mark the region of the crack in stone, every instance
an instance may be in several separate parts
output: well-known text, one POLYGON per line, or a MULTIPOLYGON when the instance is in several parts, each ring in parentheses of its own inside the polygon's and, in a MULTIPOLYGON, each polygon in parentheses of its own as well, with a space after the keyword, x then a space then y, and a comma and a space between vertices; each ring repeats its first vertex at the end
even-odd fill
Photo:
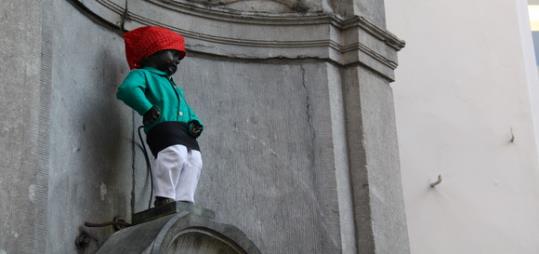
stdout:
MULTIPOLYGON (((316 155, 316 136, 315 127, 313 119, 313 103, 309 88, 307 87, 306 78, 306 71, 304 66, 300 63, 301 77, 301 83, 305 93, 305 108, 307 120, 310 132, 310 153, 309 168, 311 175, 311 184, 310 188, 316 189, 317 183, 317 174, 314 168, 315 168, 316 163, 315 159, 316 155)), ((322 228, 324 232, 319 232, 320 236, 327 237, 329 236, 334 246, 338 246, 337 241, 328 230, 330 227, 327 218, 324 213, 325 209, 320 203, 321 202, 320 195, 317 191, 309 193, 311 198, 313 202, 312 205, 313 211, 320 219, 320 221, 323 226, 322 228)), ((305 181, 299 177, 301 183, 305 186, 305 181)))
POLYGON ((311 167, 314 167, 314 161, 315 151, 314 151, 316 135, 313 121, 312 110, 312 104, 311 97, 309 94, 309 90, 307 87, 305 75, 306 75, 306 71, 303 65, 301 63, 300 66, 302 78, 302 86, 305 92, 306 102, 306 109, 305 107, 306 112, 307 120, 311 134, 311 153, 312 158, 311 160, 312 164, 311 167))

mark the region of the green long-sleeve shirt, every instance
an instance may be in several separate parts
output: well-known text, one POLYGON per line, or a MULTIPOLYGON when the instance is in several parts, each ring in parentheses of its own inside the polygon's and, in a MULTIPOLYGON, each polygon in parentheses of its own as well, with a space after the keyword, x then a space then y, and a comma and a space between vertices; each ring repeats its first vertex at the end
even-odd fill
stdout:
POLYGON ((141 69, 135 69, 130 72, 119 87, 116 94, 117 98, 121 100, 140 114, 143 115, 154 106, 158 108, 161 114, 159 119, 153 123, 144 127, 146 133, 154 126, 159 123, 172 121, 186 123, 190 121, 195 120, 202 124, 198 117, 185 100, 183 89, 175 84, 165 73, 154 68, 146 67, 141 69))

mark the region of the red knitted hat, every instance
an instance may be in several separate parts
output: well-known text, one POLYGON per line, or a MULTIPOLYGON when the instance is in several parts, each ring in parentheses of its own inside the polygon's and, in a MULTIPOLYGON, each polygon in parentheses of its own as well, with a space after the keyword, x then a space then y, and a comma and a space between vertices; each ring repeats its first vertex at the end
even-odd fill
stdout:
POLYGON ((140 62, 145 58, 159 51, 166 50, 176 50, 180 52, 182 59, 185 55, 185 50, 184 37, 181 35, 168 29, 156 26, 144 26, 146 27, 141 27, 128 32, 124 33, 125 48, 127 61, 130 69, 140 68, 140 62))

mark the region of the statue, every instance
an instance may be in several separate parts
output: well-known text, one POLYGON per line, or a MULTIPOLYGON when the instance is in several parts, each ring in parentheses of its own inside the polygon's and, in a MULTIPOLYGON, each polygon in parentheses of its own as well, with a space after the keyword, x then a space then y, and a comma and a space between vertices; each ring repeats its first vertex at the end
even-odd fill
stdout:
POLYGON ((183 89, 177 85, 171 77, 177 70, 177 66, 186 55, 183 36, 168 29, 155 26, 140 27, 124 34, 127 61, 131 70, 117 90, 117 97, 144 117, 143 122, 146 140, 155 159, 154 163, 151 169, 155 199, 154 206, 158 207, 178 201, 192 204, 202 168, 202 159, 197 139, 203 131, 203 125, 198 117, 186 101, 183 89))

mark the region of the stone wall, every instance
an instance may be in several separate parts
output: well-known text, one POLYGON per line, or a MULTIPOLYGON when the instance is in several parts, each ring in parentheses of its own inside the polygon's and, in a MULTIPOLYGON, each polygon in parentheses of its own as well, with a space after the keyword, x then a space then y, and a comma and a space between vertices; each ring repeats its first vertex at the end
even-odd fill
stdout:
POLYGON ((487 253, 494 254, 511 253, 532 254, 539 253, 539 212, 539 193, 538 134, 539 84, 529 24, 527 1, 474 1, 473 6, 465 0, 427 4, 421 0, 406 1, 386 0, 388 24, 392 31, 406 38, 409 46, 398 56, 401 64, 396 73, 398 78, 394 85, 396 111, 407 219, 409 227, 411 251, 417 254, 434 253, 487 253), (434 189, 428 187, 440 174, 443 182, 434 189), (485 4, 490 7, 483 13, 485 4))
POLYGON ((0 253, 34 253, 45 248, 46 240, 47 163, 48 151, 48 104, 50 97, 50 39, 41 23, 48 18, 43 10, 41 1, 32 0, 0 2, 0 31, 3 35, 0 39, 0 57, 2 61, 0 68, 1 83, 0 88, 0 104, 3 113, 0 122, 0 173, 0 253))
MULTIPOLYGON (((133 122, 131 111, 115 98, 116 88, 128 71, 124 58, 123 41, 120 36, 83 15, 71 4, 66 1, 53 1, 51 8, 55 15, 48 25, 52 30, 52 67, 49 139, 49 170, 47 219, 48 231, 48 253, 73 253, 75 249, 74 242, 79 232, 79 228, 85 221, 96 222, 111 221, 115 215, 128 220, 130 213, 132 152, 131 145, 133 122)), ((113 230, 109 227, 95 232, 106 234, 110 234, 113 230)), ((144 172, 143 163, 137 165, 137 170, 144 172)))
MULTIPOLYGON (((396 53, 404 43, 383 29, 383 5, 366 1, 167 1, 163 0, 129 1, 126 12, 123 0, 101 0, 79 2, 58 1, 28 2, 43 8, 18 9, 12 4, 1 4, 19 14, 32 11, 42 19, 20 20, 33 29, 17 35, 34 36, 33 46, 25 46, 7 38, 9 48, 1 47, 2 54, 15 62, 1 102, 14 109, 2 123, 5 150, 6 172, 17 181, 14 185, 9 177, 0 177, 0 184, 10 190, 1 196, 2 231, 0 235, 0 249, 7 253, 34 253, 46 248, 48 253, 76 253, 73 243, 84 221, 100 222, 109 221, 116 215, 129 220, 133 167, 135 171, 135 212, 147 208, 149 188, 142 155, 133 143, 141 119, 115 98, 115 88, 127 72, 119 26, 123 23, 128 30, 143 25, 164 25, 186 35, 188 56, 180 65, 174 79, 185 88, 188 99, 207 127, 200 141, 205 163, 197 197, 198 204, 216 211, 218 221, 238 226, 265 253, 409 253, 403 207, 390 83, 397 64, 396 53), (251 9, 261 6, 268 9, 261 13, 251 9), (306 6, 304 10, 294 9, 300 3, 306 6), (36 57, 42 61, 22 61, 36 57)), ((99 241, 111 233, 110 229, 93 231, 99 241)), ((20 28, 14 24, 3 29, 13 32, 20 28)), ((90 253, 98 246, 97 242, 85 251, 90 253)), ((11 73, 10 69, 0 69, 4 73, 11 73)))

